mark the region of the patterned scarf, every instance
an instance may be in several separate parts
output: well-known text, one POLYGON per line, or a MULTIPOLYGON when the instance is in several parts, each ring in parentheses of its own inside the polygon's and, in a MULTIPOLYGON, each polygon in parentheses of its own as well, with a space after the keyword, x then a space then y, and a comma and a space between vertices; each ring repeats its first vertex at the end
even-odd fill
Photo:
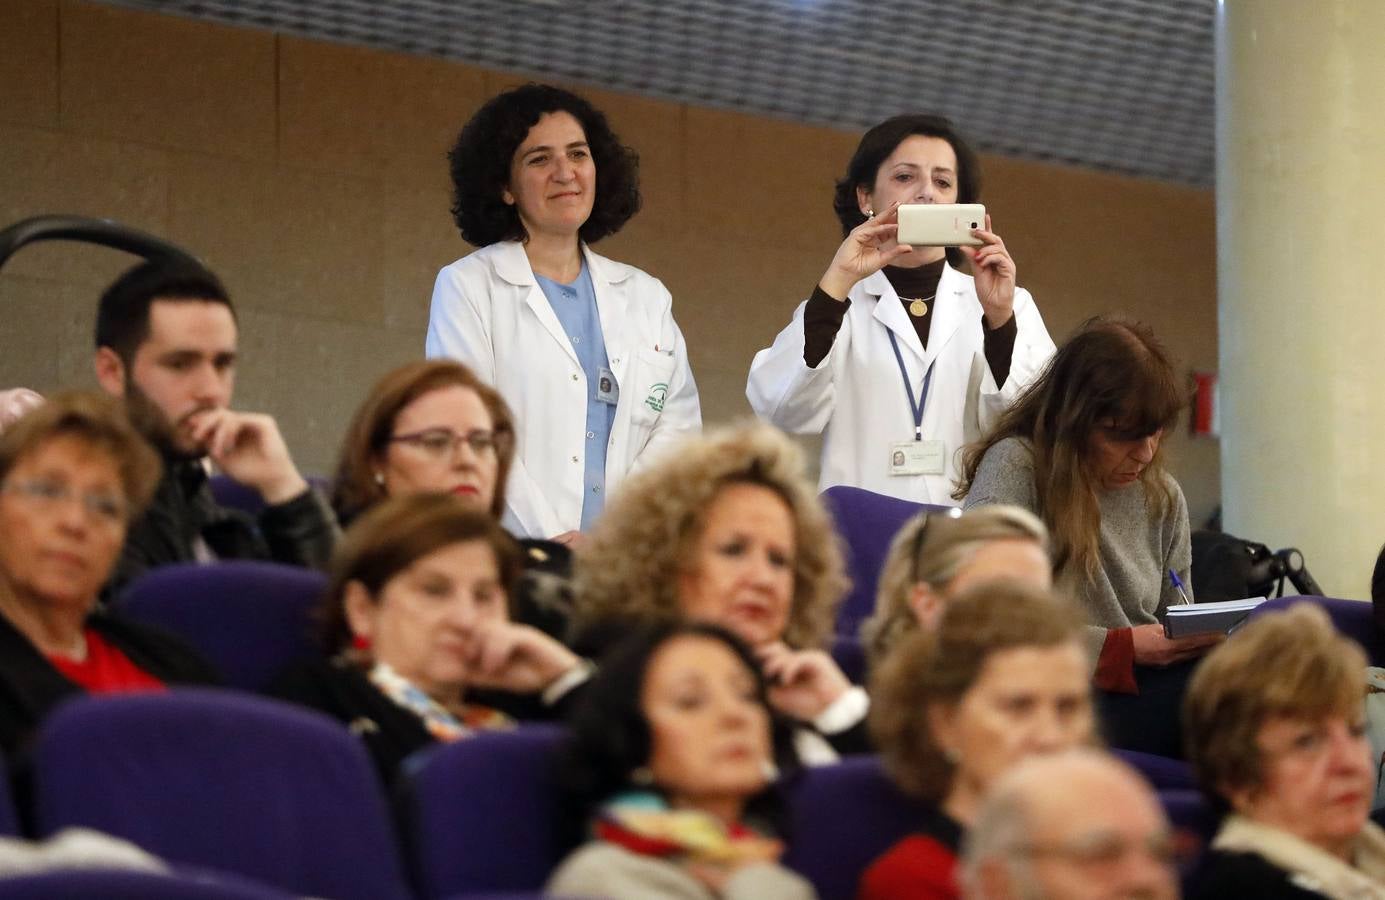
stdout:
POLYGON ((613 843, 637 854, 665 858, 674 857, 721 864, 732 864, 747 855, 763 860, 763 846, 776 841, 742 824, 727 825, 713 815, 699 811, 671 809, 664 798, 651 791, 631 791, 617 795, 599 810, 592 824, 593 834, 597 839, 613 843))
POLYGON ((478 730, 514 728, 514 721, 500 711, 479 705, 464 705, 458 714, 452 712, 398 673, 386 663, 376 662, 369 670, 367 676, 371 683, 393 702, 418 716, 434 739, 443 742, 451 742, 469 736, 478 730))

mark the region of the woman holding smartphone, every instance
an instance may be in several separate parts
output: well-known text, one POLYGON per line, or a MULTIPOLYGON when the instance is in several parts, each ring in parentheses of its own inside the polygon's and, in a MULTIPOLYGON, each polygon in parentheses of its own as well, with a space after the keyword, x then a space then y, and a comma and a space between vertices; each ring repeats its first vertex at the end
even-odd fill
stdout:
POLYGON ((907 115, 890 118, 866 132, 837 187, 833 205, 846 236, 809 299, 798 306, 789 325, 753 360, 746 391, 758 416, 794 433, 824 433, 820 486, 845 484, 924 503, 949 505, 958 471, 957 452, 963 444, 977 439, 1045 365, 1055 348, 1030 293, 1017 287, 1015 263, 987 215, 984 227, 970 231, 979 247, 914 247, 896 242, 898 205, 976 203, 980 178, 978 160, 947 119, 928 115, 907 115), (974 275, 956 270, 965 256, 974 275))

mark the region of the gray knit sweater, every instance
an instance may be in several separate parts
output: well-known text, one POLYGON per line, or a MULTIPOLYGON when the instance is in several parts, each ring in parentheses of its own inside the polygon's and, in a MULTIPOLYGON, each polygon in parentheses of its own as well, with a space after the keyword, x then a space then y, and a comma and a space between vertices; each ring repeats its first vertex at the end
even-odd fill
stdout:
MULTIPOLYGON (((1190 532, 1185 498, 1178 483, 1167 473, 1163 477, 1173 501, 1161 516, 1158 503, 1147 497, 1143 482, 1098 494, 1100 512, 1099 569, 1093 582, 1082 573, 1060 572, 1058 585, 1077 599, 1089 618, 1089 645, 1095 658, 1104 643, 1107 630, 1157 622, 1166 607, 1182 602, 1169 577, 1169 569, 1177 571, 1185 587, 1190 585, 1190 532)), ((994 503, 1014 504, 1043 517, 1037 505, 1032 447, 1027 440, 1007 437, 993 446, 985 455, 963 504, 965 508, 994 503)))

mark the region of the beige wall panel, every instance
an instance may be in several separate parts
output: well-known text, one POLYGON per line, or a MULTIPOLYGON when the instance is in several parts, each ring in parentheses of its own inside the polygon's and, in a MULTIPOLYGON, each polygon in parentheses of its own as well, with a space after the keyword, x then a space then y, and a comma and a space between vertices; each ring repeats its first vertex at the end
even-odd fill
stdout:
POLYGON ((418 342, 410 335, 364 326, 249 310, 245 317, 242 342, 245 364, 241 372, 236 401, 239 407, 273 413, 300 469, 307 474, 330 474, 348 419, 371 386, 385 372, 417 355, 418 342))
POLYGON ((169 234, 203 257, 226 280, 238 305, 287 313, 373 324, 383 323, 381 242, 380 183, 367 179, 302 170, 266 163, 245 163, 192 154, 180 154, 172 164, 169 234))
MULTIPOLYGON (((167 227, 168 161, 166 154, 156 149, 53 131, 0 125, 0 224, 8 225, 20 219, 46 213, 66 213, 109 218, 162 235, 167 227)), ((130 256, 110 250, 65 242, 31 246, 22 250, 5 265, 5 274, 58 279, 102 288, 135 261, 130 256)))
POLYGON ((239 157, 269 159, 273 157, 275 130, 275 36, 269 32, 227 27, 178 18, 63 0, 61 73, 62 123, 64 128, 128 140, 239 157))
POLYGON ((381 254, 384 319, 386 327, 416 336, 417 354, 422 356, 432 291, 438 270, 475 249, 462 240, 451 217, 449 195, 445 175, 440 174, 436 185, 430 189, 410 188, 387 182, 384 190, 382 219, 383 241, 381 254))
POLYGON ((407 180, 416 185, 432 185, 437 171, 446 173, 446 153, 461 125, 485 99, 482 70, 436 60, 283 37, 280 46, 280 160, 290 164, 372 176, 387 171, 397 180, 407 180))
MULTIPOLYGON (((854 150, 858 135, 720 111, 689 108, 686 115, 688 227, 720 235, 729 242, 747 240, 759 245, 787 242, 803 246, 835 246, 840 239, 840 227, 831 209, 833 186, 854 150)), ((831 258, 830 248, 822 269, 831 258)))
POLYGON ((3 37, 3 47, 0 51, 0 121, 49 127, 57 125, 58 116, 58 0, 4 0, 0 5, 0 33, 3 37))
POLYGON ((62 283, 0 274, 0 329, 4 335, 0 359, 0 389, 21 385, 43 392, 48 392, 59 386, 58 355, 66 334, 62 325, 62 312, 68 305, 67 299, 79 289, 62 283))
POLYGON ((614 130, 624 143, 639 154, 642 209, 626 227, 651 238, 668 239, 682 233, 686 225, 686 193, 687 143, 685 137, 686 108, 678 105, 606 91, 577 87, 578 91, 606 114, 614 130))

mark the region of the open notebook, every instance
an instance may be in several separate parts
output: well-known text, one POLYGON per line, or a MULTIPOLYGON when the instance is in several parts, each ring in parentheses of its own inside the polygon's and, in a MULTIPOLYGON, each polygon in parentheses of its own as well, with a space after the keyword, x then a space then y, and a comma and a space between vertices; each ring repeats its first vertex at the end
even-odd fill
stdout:
POLYGON ((1175 638, 1198 634, 1216 632, 1229 633, 1242 623, 1252 610, 1265 601, 1265 596, 1238 600, 1188 604, 1169 607, 1166 611, 1164 623, 1166 637, 1175 638))

